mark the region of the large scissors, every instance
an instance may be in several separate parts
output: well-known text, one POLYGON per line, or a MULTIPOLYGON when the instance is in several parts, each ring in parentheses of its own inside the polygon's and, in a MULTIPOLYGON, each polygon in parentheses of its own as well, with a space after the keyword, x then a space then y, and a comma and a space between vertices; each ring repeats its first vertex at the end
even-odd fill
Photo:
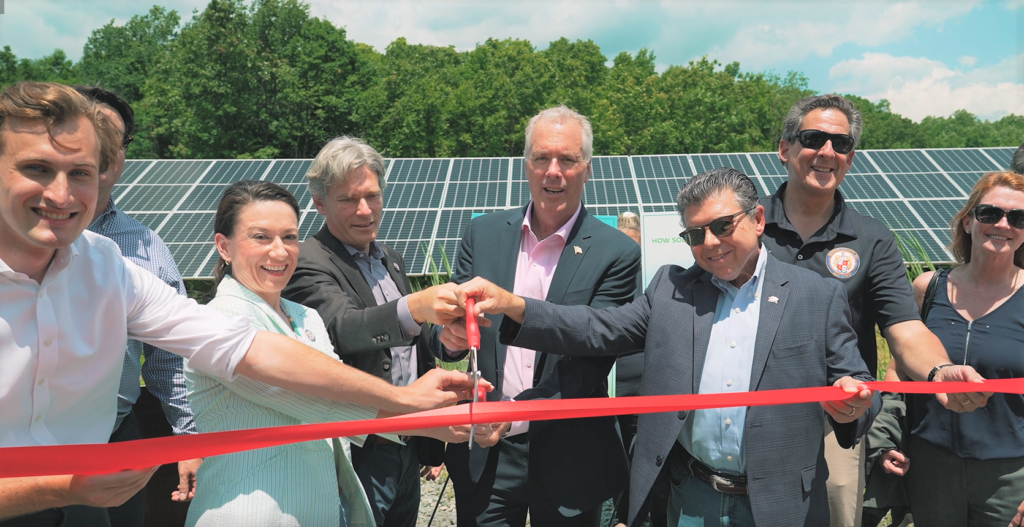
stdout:
MULTIPOLYGON (((474 313, 475 301, 472 297, 466 299, 465 304, 465 323, 467 342, 469 349, 469 364, 468 373, 473 379, 473 397, 470 403, 470 415, 472 420, 472 415, 473 404, 482 400, 479 383, 481 376, 478 360, 478 352, 481 340, 479 327, 474 313)), ((472 449, 472 445, 475 437, 476 424, 474 422, 471 426, 468 449, 472 449)))

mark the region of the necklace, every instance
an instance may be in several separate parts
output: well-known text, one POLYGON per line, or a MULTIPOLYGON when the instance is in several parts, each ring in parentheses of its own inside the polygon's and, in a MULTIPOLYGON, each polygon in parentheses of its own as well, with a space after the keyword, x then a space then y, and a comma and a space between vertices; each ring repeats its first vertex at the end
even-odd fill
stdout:
POLYGON ((279 302, 279 307, 281 311, 284 315, 292 330, 296 335, 300 335, 299 334, 298 328, 297 328, 291 315, 285 310, 283 302, 279 302))

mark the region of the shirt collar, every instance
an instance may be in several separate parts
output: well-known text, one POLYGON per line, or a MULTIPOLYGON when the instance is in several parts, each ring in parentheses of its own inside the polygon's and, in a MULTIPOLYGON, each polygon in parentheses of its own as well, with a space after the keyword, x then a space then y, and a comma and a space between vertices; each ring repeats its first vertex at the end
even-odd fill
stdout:
POLYGON ((88 230, 97 231, 101 225, 114 218, 119 211, 115 205, 112 196, 108 201, 107 205, 103 212, 89 225, 88 230))
MULTIPOLYGON (((374 259, 381 260, 383 259, 384 255, 383 251, 375 240, 369 243, 369 251, 367 256, 374 259)), ((341 242, 351 256, 355 257, 358 254, 367 254, 362 251, 344 242, 341 242)))
MULTIPOLYGON (((44 276, 44 281, 47 274, 60 272, 70 264, 73 258, 78 256, 80 252, 77 246, 80 243, 88 243, 83 233, 73 242, 67 246, 58 248, 55 252, 44 276)), ((24 274, 14 271, 7 262, 0 258, 0 275, 5 275, 24 274)))
MULTIPOLYGON (((847 212, 845 202, 840 190, 836 189, 834 196, 835 205, 833 213, 826 225, 826 231, 830 240, 837 233, 841 233, 855 238, 857 233, 856 227, 853 220, 847 212)), ((788 182, 783 182, 772 196, 765 208, 765 220, 767 224, 776 224, 781 228, 795 233, 795 229, 785 214, 783 198, 788 182)))
MULTIPOLYGON (((758 289, 760 275, 762 274, 766 264, 768 252, 763 244, 759 244, 759 253, 757 262, 752 277, 744 284, 740 288, 749 286, 753 289, 758 289)), ((730 289, 735 290, 739 290, 729 282, 712 275, 712 283, 724 293, 727 293, 730 289)))
MULTIPOLYGON (((582 209, 582 202, 580 202, 574 214, 557 230, 551 236, 558 235, 564 240, 567 240, 571 231, 579 216, 582 209)), ((532 214, 533 201, 531 200, 526 209, 522 227, 524 229, 532 232, 531 216, 532 214)))

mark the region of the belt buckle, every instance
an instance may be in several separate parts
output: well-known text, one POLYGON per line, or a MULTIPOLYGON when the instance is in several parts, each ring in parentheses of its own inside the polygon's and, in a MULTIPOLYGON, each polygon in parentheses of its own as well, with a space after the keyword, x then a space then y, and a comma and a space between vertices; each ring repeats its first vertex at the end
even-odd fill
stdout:
POLYGON ((725 491, 719 488, 719 484, 720 484, 733 490, 734 486, 726 480, 716 474, 710 474, 709 477, 712 488, 716 491, 720 493, 724 493, 725 491))

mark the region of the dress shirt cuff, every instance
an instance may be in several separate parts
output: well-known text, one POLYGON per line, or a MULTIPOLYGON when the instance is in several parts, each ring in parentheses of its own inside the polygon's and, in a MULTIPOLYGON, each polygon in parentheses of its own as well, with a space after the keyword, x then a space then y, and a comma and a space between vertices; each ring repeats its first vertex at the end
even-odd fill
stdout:
POLYGON ((419 335, 421 331, 421 326, 415 322, 408 306, 408 296, 404 296, 398 300, 397 307, 397 314, 400 326, 403 332, 404 340, 411 340, 419 335))

